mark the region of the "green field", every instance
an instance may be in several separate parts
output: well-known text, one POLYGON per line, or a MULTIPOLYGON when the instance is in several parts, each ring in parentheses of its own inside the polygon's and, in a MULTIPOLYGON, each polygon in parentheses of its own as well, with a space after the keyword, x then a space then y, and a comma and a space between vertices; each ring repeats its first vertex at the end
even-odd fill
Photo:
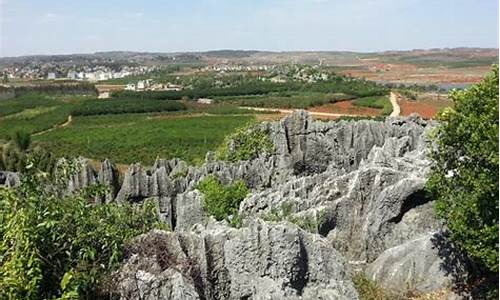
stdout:
POLYGON ((353 102, 353 105, 363 107, 367 107, 371 108, 382 109, 382 115, 389 115, 392 111, 392 105, 388 97, 384 96, 377 96, 375 97, 367 97, 355 99, 353 102))
POLYGON ((216 98, 220 101, 226 101, 241 106, 272 108, 285 108, 306 109, 311 107, 323 105, 324 104, 336 102, 340 100, 352 99, 354 97, 339 93, 335 94, 331 93, 323 94, 325 93, 304 92, 300 93, 291 93, 285 96, 279 95, 252 96, 240 97, 232 97, 216 98))
POLYGON ((112 158, 115 162, 127 164, 137 162, 152 164, 157 157, 169 159, 177 157, 192 163, 198 163, 203 160, 207 151, 216 149, 226 135, 238 128, 255 121, 254 116, 172 116, 156 114, 124 114, 120 115, 93 116, 89 117, 76 117, 70 126, 45 133, 34 137, 34 141, 40 143, 48 150, 59 156, 76 156, 81 155, 89 158, 98 159, 112 158))
POLYGON ((387 94, 387 89, 372 82, 333 75, 327 81, 307 82, 290 79, 285 84, 263 80, 253 75, 233 74, 220 77, 216 74, 189 75, 172 78, 170 74, 178 69, 172 69, 151 74, 157 81, 174 79, 188 88, 180 91, 117 92, 109 99, 96 99, 96 94, 82 92, 93 91, 92 86, 45 86, 36 94, 37 89, 26 88, 14 98, 0 101, 0 143, 9 140, 19 132, 33 134, 33 140, 58 157, 82 156, 93 159, 109 158, 118 163, 128 164, 138 162, 151 165, 157 157, 169 159, 177 157, 192 163, 202 162, 207 151, 216 149, 226 136, 238 128, 256 120, 255 114, 269 112, 257 112, 239 107, 244 106, 271 108, 297 108, 302 109, 357 97, 373 96, 358 100, 360 105, 385 109, 386 98, 378 96, 387 94), (197 103, 198 97, 207 97, 215 100, 214 104, 206 105, 197 103))

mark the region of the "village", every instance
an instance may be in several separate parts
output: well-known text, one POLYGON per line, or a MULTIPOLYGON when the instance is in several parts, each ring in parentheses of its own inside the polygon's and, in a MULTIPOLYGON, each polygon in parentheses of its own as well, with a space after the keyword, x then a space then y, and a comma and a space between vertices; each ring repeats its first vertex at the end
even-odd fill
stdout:
POLYGON ((156 66, 135 66, 121 65, 118 69, 103 65, 66 66, 64 66, 53 64, 27 64, 29 65, 11 66, 3 68, 2 72, 4 81, 15 80, 44 80, 77 80, 93 82, 103 81, 113 79, 124 78, 128 76, 145 74, 156 69, 156 66))

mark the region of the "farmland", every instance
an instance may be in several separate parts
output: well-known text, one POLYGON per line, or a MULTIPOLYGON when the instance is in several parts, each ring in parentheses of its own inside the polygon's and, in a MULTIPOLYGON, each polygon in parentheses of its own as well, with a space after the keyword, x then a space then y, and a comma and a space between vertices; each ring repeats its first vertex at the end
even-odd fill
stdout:
MULTIPOLYGON (((94 89, 87 84, 53 85, 44 82, 43 87, 32 86, 22 87, 16 86, 16 97, 0 101, 0 142, 8 140, 18 132, 32 134, 33 141, 56 156, 82 156, 97 160, 111 158, 117 163, 126 164, 137 162, 152 164, 157 157, 169 159, 177 157, 193 164, 203 161, 207 151, 215 150, 227 135, 244 126, 258 121, 279 119, 294 109, 303 109, 317 113, 318 118, 334 119, 344 116, 353 119, 361 117, 382 117, 391 113, 392 107, 387 96, 390 90, 387 86, 361 79, 348 77, 337 74, 329 67, 320 68, 308 66, 285 65, 266 72, 231 72, 224 74, 211 71, 196 72, 193 66, 185 68, 171 67, 145 75, 109 81, 108 84, 123 83, 151 76, 161 84, 171 83, 185 88, 180 90, 150 91, 113 91, 110 99, 98 99, 94 89), (199 98, 211 99, 209 103, 198 103, 199 98)), ((409 114, 415 108, 431 111, 417 102, 402 103, 403 114, 409 114)), ((401 94, 412 95, 418 91, 401 89, 401 94)), ((432 99, 424 104, 433 106, 432 99)), ((425 117, 433 117, 433 111, 425 117)))
POLYGON ((223 141, 224 137, 236 128, 249 124, 256 119, 252 116, 200 116, 180 117, 150 114, 124 114, 120 115, 114 115, 83 117, 75 118, 71 127, 64 128, 34 137, 36 141, 58 156, 75 156, 82 155, 96 159, 103 159, 112 157, 114 161, 127 164, 137 162, 152 164, 157 157, 170 159, 177 157, 192 163, 203 161, 205 155, 208 150, 214 150, 223 141))

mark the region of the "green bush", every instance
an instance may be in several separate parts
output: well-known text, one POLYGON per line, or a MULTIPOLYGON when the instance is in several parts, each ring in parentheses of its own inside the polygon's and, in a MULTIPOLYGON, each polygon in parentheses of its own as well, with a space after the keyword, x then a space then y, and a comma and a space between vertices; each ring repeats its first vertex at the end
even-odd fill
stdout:
POLYGON ((255 127, 245 127, 228 136, 216 152, 216 159, 234 162, 236 161, 253 159, 257 157, 262 153, 273 153, 275 148, 266 131, 255 127))
POLYGON ((104 275, 109 274, 123 258, 123 244, 129 239, 156 227, 162 227, 157 221, 157 208, 154 202, 141 205, 119 204, 93 205, 90 200, 103 193, 105 189, 95 186, 75 196, 65 196, 63 192, 68 177, 76 169, 74 164, 60 164, 53 177, 31 167, 39 164, 30 161, 22 177, 22 185, 15 189, 0 189, 0 299, 91 299, 102 298, 112 292, 105 289, 104 275))
POLYGON ((428 187, 437 198, 436 212, 445 222, 451 233, 452 239, 471 256, 484 264, 493 272, 498 273, 498 242, 499 226, 498 222, 499 196, 498 184, 499 180, 498 115, 499 88, 498 65, 482 82, 463 91, 454 91, 450 95, 454 102, 454 109, 448 108, 440 114, 439 118, 441 122, 433 134, 435 145, 430 155, 434 164, 428 187))
POLYGON ((249 192, 249 190, 244 182, 240 180, 236 181, 230 185, 224 186, 215 176, 211 175, 206 177, 198 184, 197 188, 204 196, 204 208, 207 213, 211 215, 217 220, 228 220, 234 225, 238 225, 239 220, 238 211, 240 204, 249 192), (232 216, 231 221, 228 217, 232 216))

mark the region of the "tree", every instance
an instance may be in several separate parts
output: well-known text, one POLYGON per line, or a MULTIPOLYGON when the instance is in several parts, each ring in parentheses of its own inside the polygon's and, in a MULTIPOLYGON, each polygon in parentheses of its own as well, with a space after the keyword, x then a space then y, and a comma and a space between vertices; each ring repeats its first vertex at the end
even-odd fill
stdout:
POLYGON ((492 272, 498 273, 498 213, 499 209, 498 200, 499 195, 498 184, 499 177, 498 116, 499 86, 498 65, 495 65, 491 74, 487 75, 482 82, 462 91, 453 91, 450 95, 454 102, 453 108, 446 109, 439 116, 440 123, 433 135, 435 143, 430 155, 434 163, 430 179, 428 183, 428 188, 437 198, 436 210, 438 215, 443 218, 455 243, 464 250, 473 258, 484 265, 492 272))

